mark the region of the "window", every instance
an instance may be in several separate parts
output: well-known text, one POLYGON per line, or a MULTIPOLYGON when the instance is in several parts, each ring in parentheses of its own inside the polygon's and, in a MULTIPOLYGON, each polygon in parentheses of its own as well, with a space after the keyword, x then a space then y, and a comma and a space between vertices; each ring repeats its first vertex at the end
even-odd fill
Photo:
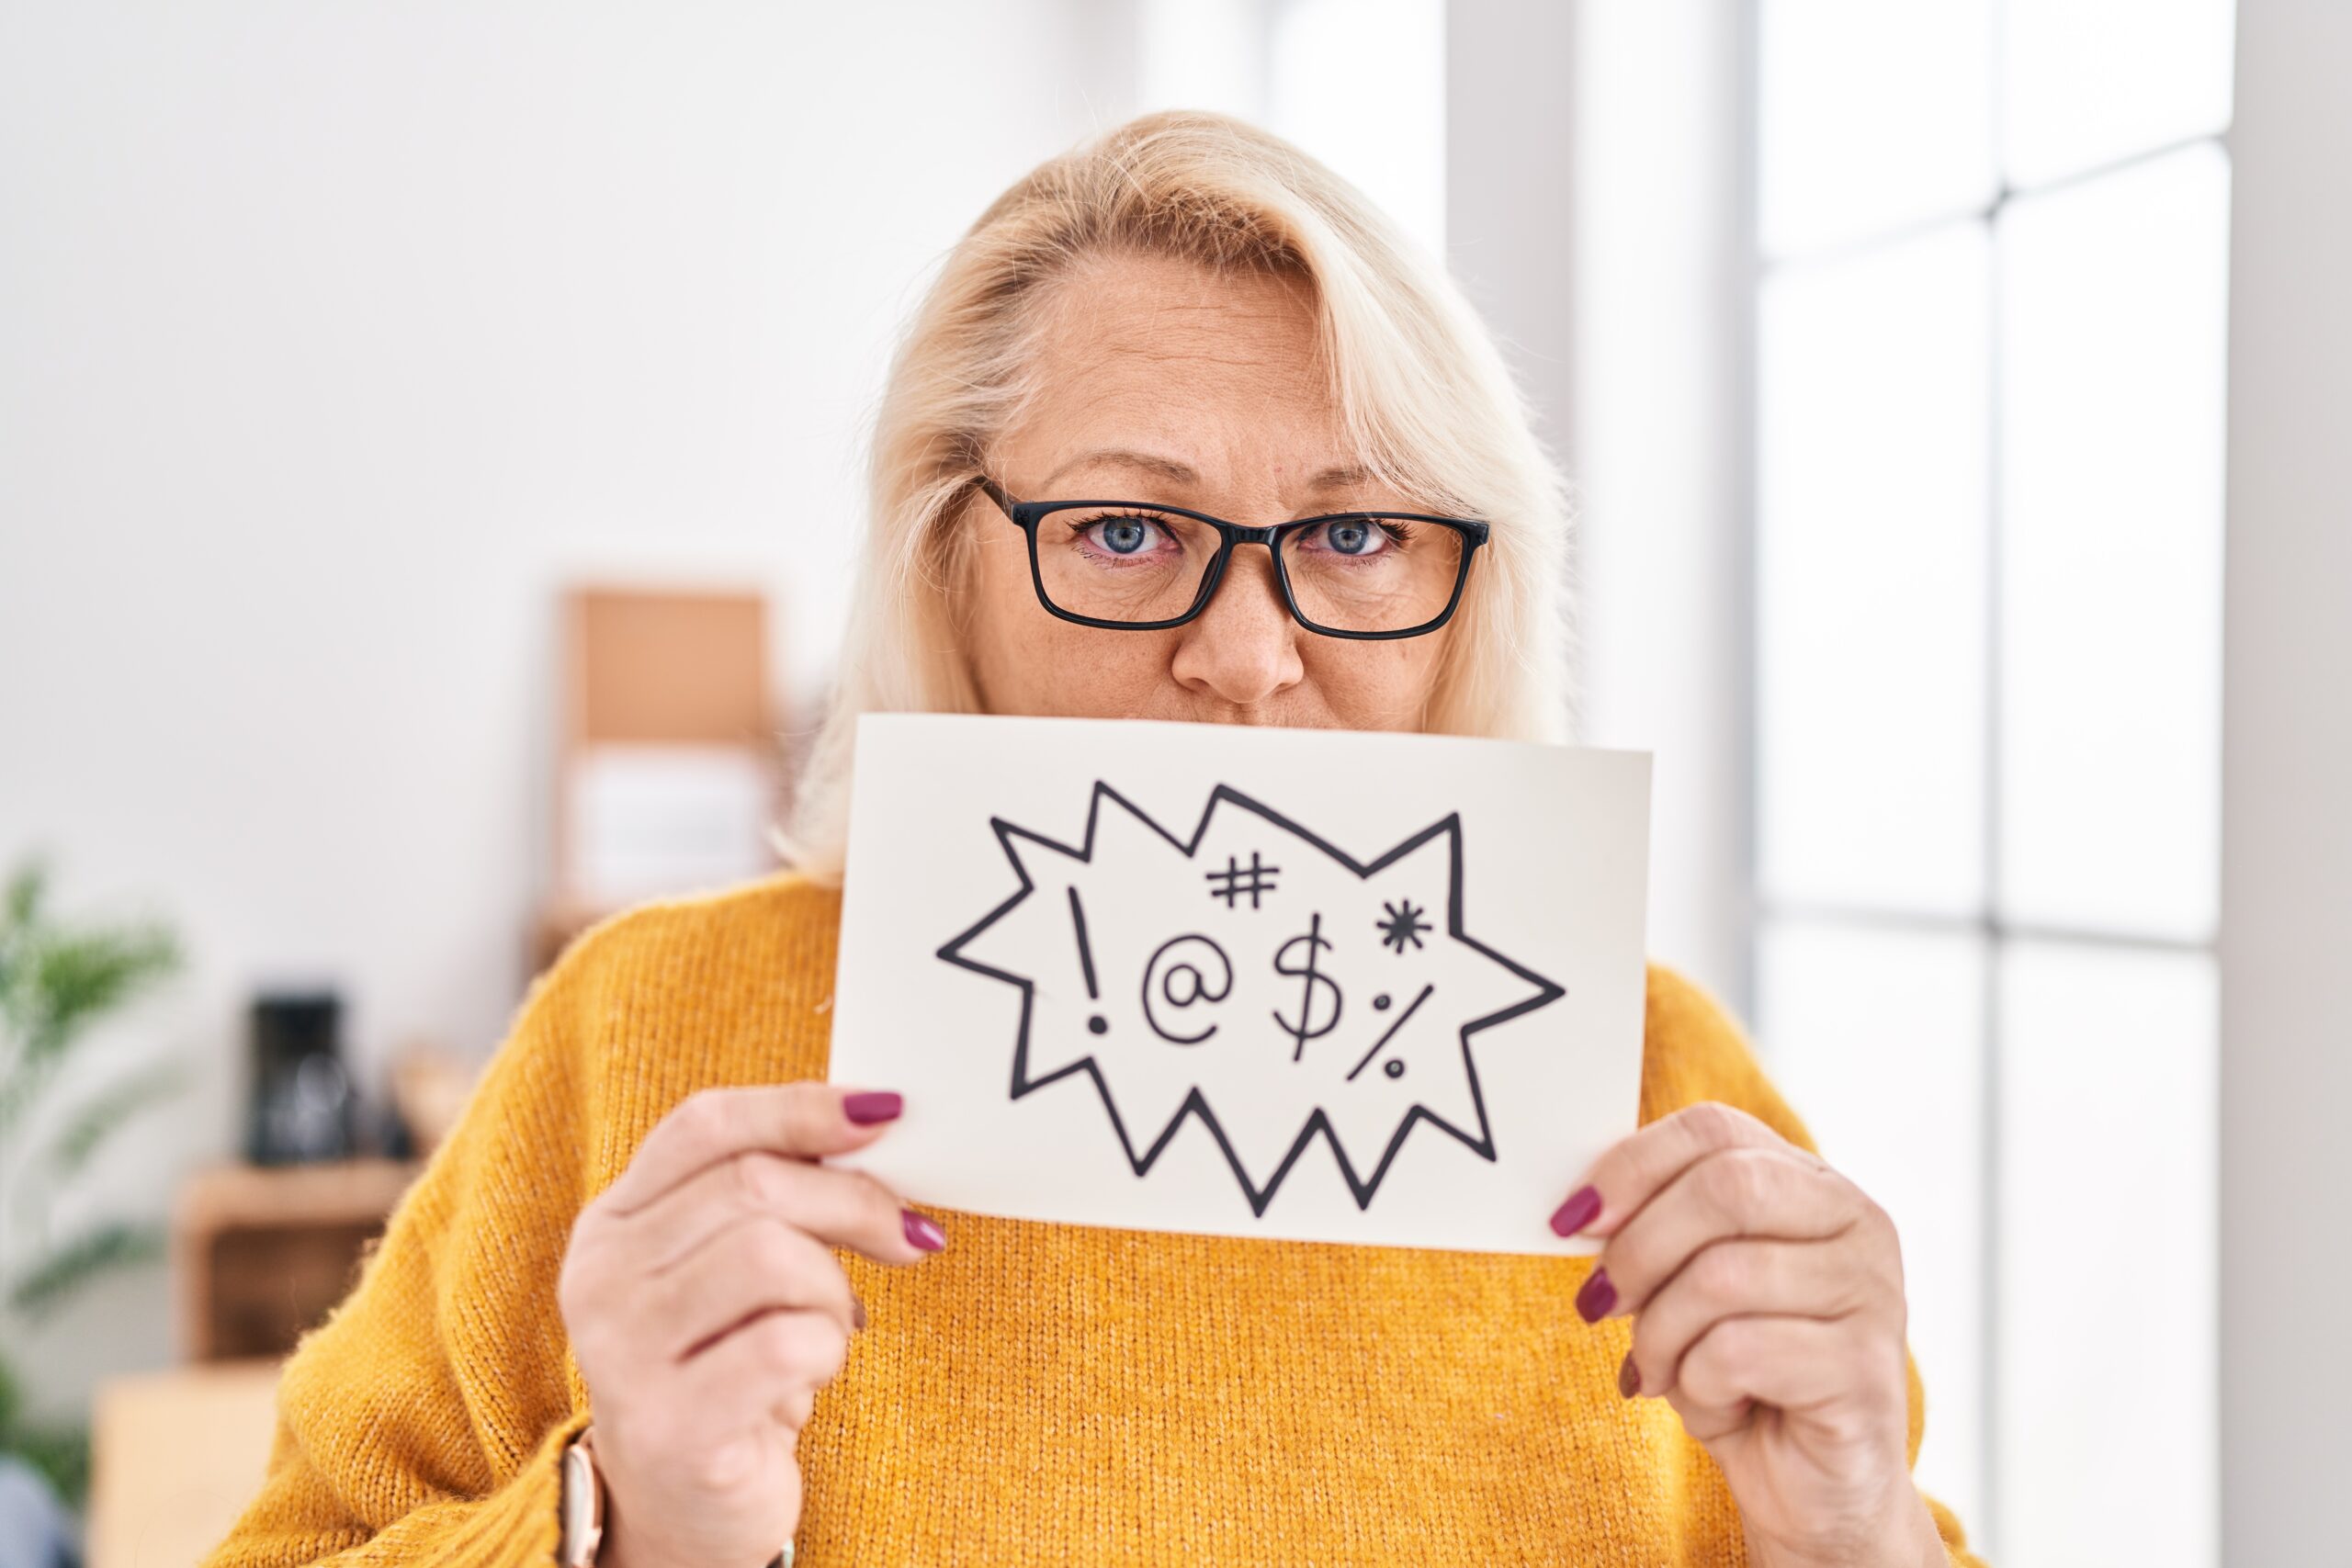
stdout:
POLYGON ((1760 0, 1757 19, 1755 497, 1756 1026, 1759 1050, 1828 1156, 1889 1208, 1902 1233, 1915 1350, 1930 1399, 1918 1476, 2004 1568, 2105 1561, 2206 1568, 2217 1562, 2214 931, 2218 877, 2221 567, 2232 9, 2226 0, 1966 0, 1893 8, 1850 0, 1760 0))
POLYGON ((1139 104, 1145 109, 1175 107, 1208 108, 1240 115, 1295 142, 1354 185, 1433 256, 1445 254, 1445 7, 1443 0, 1144 0, 1138 11, 1139 104))

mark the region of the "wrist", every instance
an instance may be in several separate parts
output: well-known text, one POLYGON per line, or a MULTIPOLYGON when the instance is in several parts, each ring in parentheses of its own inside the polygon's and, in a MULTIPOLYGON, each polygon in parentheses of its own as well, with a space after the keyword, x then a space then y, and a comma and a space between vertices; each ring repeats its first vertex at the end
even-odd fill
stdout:
MULTIPOLYGON (((627 1545, 616 1545, 608 1540, 607 1548, 596 1558, 595 1568, 676 1568, 668 1560, 657 1559, 650 1562, 629 1556, 627 1545)), ((764 1564, 757 1568, 793 1568, 793 1548, 789 1544, 764 1564)))
MULTIPOLYGON (((703 1559, 676 1556, 676 1542, 648 1539, 645 1532, 630 1530, 623 1515, 616 1515, 606 1533, 593 1568, 709 1568, 703 1559)), ((780 1562, 784 1568, 791 1568, 791 1548, 787 1545, 783 1553, 774 1555, 764 1563, 744 1563, 741 1568, 775 1568, 780 1562)))
POLYGON ((1933 1517, 1906 1472, 1885 1504, 1855 1528, 1839 1531, 1836 1538, 1787 1542, 1762 1535, 1742 1519, 1748 1568, 1949 1568, 1951 1558, 1933 1517))
MULTIPOLYGON (((700 1555, 679 1555, 680 1542, 644 1529, 626 1508, 615 1506, 594 1440, 594 1423, 572 1440, 563 1455, 562 1523, 558 1559, 560 1568, 709 1568, 700 1555)), ((795 1546, 789 1540, 763 1563, 746 1564, 744 1568, 793 1568, 795 1546)))

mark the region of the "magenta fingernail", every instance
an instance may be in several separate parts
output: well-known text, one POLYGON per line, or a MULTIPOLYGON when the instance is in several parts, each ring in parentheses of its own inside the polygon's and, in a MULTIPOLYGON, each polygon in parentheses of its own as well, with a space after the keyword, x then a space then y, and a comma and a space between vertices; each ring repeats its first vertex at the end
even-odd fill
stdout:
POLYGON ((1576 1294, 1575 1308, 1588 1323, 1596 1323, 1610 1313, 1617 1302, 1616 1289, 1603 1268, 1596 1268, 1576 1294))
POLYGON ((895 1091, 865 1091, 847 1095, 842 1103, 847 1120, 854 1124, 867 1125, 896 1120, 903 1111, 903 1097, 895 1091))
POLYGON ((1586 1185, 1569 1196, 1551 1218, 1550 1224, 1555 1234, 1564 1237, 1571 1235, 1584 1228, 1597 1217, 1602 1206, 1601 1197, 1593 1186, 1586 1185))
POLYGON ((906 1238, 910 1245, 924 1252, 937 1252, 946 1246, 946 1238, 942 1228, 927 1217, 910 1209, 902 1211, 902 1226, 906 1238))

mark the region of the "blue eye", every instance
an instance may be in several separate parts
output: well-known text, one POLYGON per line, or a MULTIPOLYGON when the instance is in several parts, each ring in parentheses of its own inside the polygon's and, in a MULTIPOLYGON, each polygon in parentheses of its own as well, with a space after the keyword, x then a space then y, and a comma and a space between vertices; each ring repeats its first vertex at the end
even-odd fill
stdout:
POLYGON ((1381 532, 1369 518, 1336 522, 1324 525, 1325 540, 1335 552, 1346 556, 1360 556, 1374 553, 1384 541, 1381 532))
POLYGON ((1139 520, 1122 518, 1105 519, 1096 525, 1095 542, 1114 554, 1130 555, 1143 548, 1148 542, 1148 525, 1139 520))

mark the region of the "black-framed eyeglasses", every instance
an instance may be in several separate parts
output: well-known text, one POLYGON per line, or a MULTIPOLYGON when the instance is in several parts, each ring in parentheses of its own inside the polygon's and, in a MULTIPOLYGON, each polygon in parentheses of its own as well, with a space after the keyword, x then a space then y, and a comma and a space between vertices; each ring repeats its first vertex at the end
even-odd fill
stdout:
POLYGON ((1490 532, 1483 521, 1399 512, 1353 510, 1254 528, 1164 503, 1115 501, 1016 502, 992 479, 981 475, 978 484, 1026 536, 1034 581, 1043 607, 1060 619, 1110 629, 1157 630, 1183 625, 1201 614, 1214 595, 1237 545, 1258 544, 1269 547, 1282 597, 1295 620, 1317 634, 1360 639, 1391 639, 1426 634, 1446 624, 1459 604, 1475 554, 1490 532))

